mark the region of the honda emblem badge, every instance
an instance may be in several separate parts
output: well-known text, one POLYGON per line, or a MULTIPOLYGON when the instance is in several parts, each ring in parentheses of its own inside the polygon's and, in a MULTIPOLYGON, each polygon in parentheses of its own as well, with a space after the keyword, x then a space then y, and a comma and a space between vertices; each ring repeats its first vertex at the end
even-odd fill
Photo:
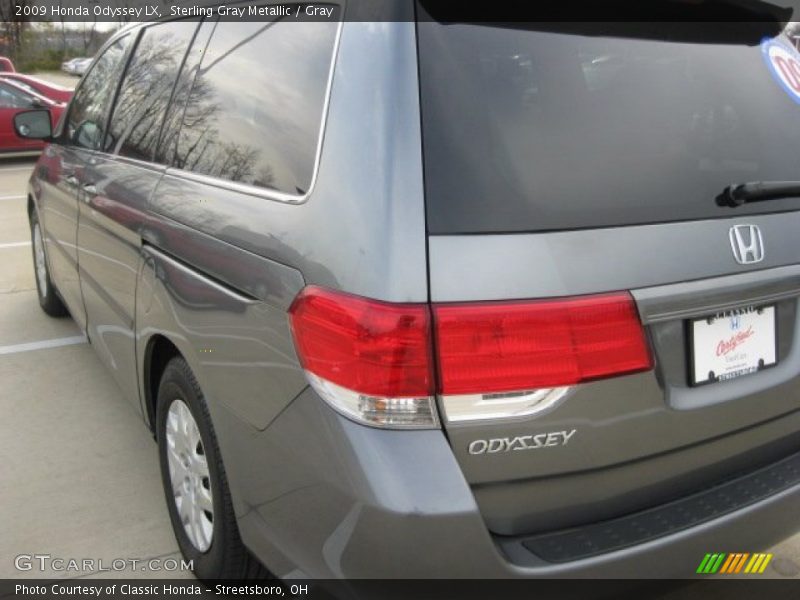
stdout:
POLYGON ((758 226, 749 224, 742 224, 731 227, 729 233, 729 237, 734 257, 737 263, 744 265, 758 263, 762 261, 764 257, 764 250, 762 234, 758 226))

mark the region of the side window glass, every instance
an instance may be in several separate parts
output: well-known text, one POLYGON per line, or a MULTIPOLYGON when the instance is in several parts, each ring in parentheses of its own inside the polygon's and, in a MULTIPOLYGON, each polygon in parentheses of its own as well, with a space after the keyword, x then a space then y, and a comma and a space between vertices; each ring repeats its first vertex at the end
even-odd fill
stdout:
POLYGON ((8 90, 3 85, 0 89, 0 108, 16 108, 16 97, 8 90))
POLYGON ((13 88, 0 83, 0 108, 29 108, 33 107, 33 103, 32 98, 13 88))
POLYGON ((171 165, 187 102, 191 100, 192 104, 196 103, 199 97, 198 92, 192 93, 194 80, 200 65, 203 54, 207 48, 210 36, 215 28, 215 22, 203 21, 186 56, 174 89, 172 101, 168 107, 164 120, 159 144, 155 156, 155 162, 171 165))
POLYGON ((162 121, 167 109, 182 62, 197 28, 197 22, 173 22, 153 26, 145 29, 128 64, 109 126, 109 139, 114 141, 114 147, 106 150, 136 159, 151 160, 157 141, 162 121))
POLYGON ((320 22, 227 22, 219 21, 205 51, 187 101, 173 165, 197 173, 263 187, 291 194, 303 194, 310 186, 314 169, 330 68, 338 23, 334 21, 320 22))
POLYGON ((122 67, 126 49, 130 41, 130 34, 112 44, 95 63, 82 82, 73 99, 64 129, 64 142, 89 149, 98 149, 104 135, 105 123, 109 105, 112 101, 119 74, 122 67))
MULTIPOLYGON (((13 81, 16 85, 16 87, 21 88, 25 89, 24 90, 33 94, 37 93, 35 89, 34 89, 26 83, 22 81, 17 80, 13 80, 13 81)), ((31 102, 32 104, 32 99, 31 102)))

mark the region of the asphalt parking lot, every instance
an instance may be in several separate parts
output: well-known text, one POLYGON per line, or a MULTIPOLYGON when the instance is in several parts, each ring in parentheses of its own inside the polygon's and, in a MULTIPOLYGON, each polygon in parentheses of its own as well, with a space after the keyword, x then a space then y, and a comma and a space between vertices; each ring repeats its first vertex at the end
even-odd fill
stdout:
MULTIPOLYGON (((87 577, 190 578, 191 572, 143 570, 140 566, 112 572, 90 569, 81 572, 17 570, 14 559, 21 554, 42 554, 57 558, 93 559, 108 567, 114 559, 161 559, 161 565, 171 566, 169 559, 180 559, 165 508, 154 442, 138 416, 129 407, 71 319, 51 319, 38 309, 25 201, 26 185, 36 158, 0 161, 0 383, 0 456, 6 457, 0 476, 0 578, 87 577)), ((72 89, 78 81, 77 77, 57 72, 35 74, 56 84, 72 89)))
MULTIPOLYGON (((180 558, 167 516, 157 463, 156 445, 138 415, 130 408, 71 319, 50 319, 38 308, 24 195, 33 161, 0 161, 0 382, 0 456, 4 456, 0 489, 2 520, 0 540, 0 578, 48 576, 55 572, 17 571, 14 558, 21 554, 50 554, 53 558, 100 559, 108 566, 115 559, 159 559, 180 558)), ((128 569, 115 574, 142 577, 189 577, 191 573, 146 571, 128 569)), ((62 576, 110 576, 113 573, 91 572, 84 573, 56 573, 62 576)))
POLYGON ((49 71, 47 72, 43 72, 35 73, 36 76, 55 84, 68 88, 73 89, 79 80, 78 77, 61 72, 55 71, 49 71))
MULTIPOLYGON (((3 459, 0 475, 0 578, 31 577, 114 577, 191 578, 191 572, 143 570, 142 565, 108 573, 89 568, 86 572, 63 572, 16 569, 15 558, 20 555, 49 555, 54 558, 102 560, 107 567, 114 559, 148 561, 152 559, 180 559, 167 515, 160 481, 155 443, 142 421, 122 396, 71 319, 51 319, 41 311, 37 303, 24 191, 34 160, 0 160, 0 383, 0 455, 3 459)), ((775 555, 764 576, 800 578, 800 534, 769 550, 775 555)), ((759 549, 710 549, 708 550, 755 551, 759 549)))

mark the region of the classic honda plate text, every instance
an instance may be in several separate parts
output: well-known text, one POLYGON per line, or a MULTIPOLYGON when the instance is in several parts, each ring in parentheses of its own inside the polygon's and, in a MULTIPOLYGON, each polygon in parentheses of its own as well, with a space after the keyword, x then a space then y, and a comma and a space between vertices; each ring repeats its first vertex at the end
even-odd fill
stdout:
POLYGON ((699 384, 730 379, 751 373, 776 363, 775 306, 750 307, 728 311, 706 318, 691 321, 692 383, 699 384))

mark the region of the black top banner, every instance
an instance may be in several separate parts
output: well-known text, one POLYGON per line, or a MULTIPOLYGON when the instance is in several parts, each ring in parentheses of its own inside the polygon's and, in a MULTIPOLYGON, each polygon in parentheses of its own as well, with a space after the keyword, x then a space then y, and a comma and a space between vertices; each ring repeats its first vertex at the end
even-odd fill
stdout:
POLYGON ((307 2, 264 0, 231 1, 219 0, 0 0, 0 19, 6 22, 108 22, 121 23, 181 18, 188 19, 220 19, 232 21, 268 21, 282 19, 323 21, 327 20, 362 21, 403 21, 426 20, 485 23, 633 21, 712 22, 739 22, 772 21, 783 23, 800 19, 800 0, 649 0, 636 2, 632 0, 562 0, 558 1, 500 0, 332 0, 321 2, 307 2))

